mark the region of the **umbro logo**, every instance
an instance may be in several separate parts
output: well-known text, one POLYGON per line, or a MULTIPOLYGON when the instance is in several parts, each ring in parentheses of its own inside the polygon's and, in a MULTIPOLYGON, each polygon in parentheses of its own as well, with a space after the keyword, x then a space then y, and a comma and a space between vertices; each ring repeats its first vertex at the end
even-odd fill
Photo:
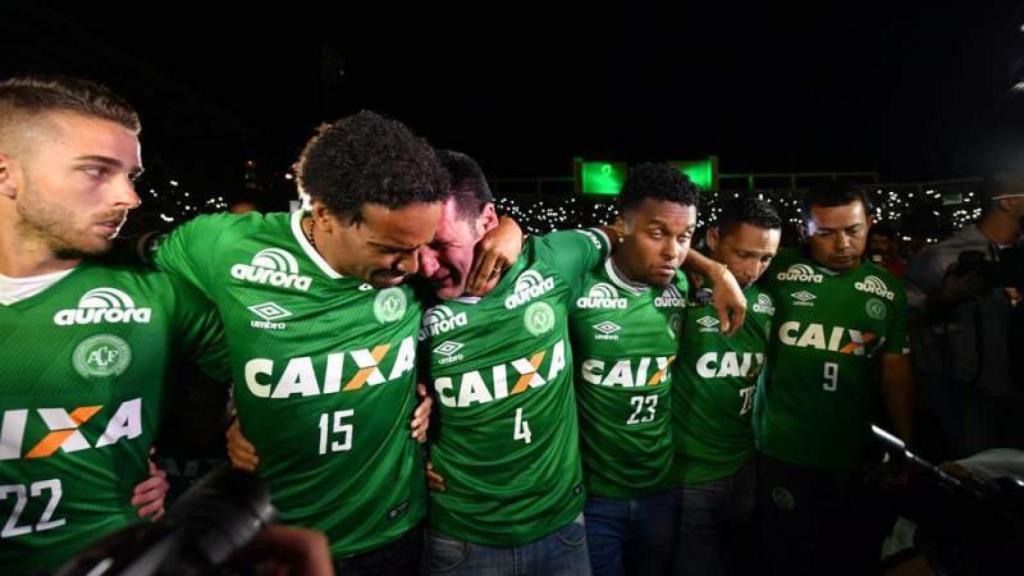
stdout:
POLYGON ((799 306, 804 306, 813 307, 816 296, 808 291, 801 291, 791 294, 791 295, 794 300, 793 304, 799 306))
POLYGON ((594 335, 596 340, 618 340, 618 336, 616 333, 621 330, 620 326, 610 321, 604 321, 593 326, 593 328, 599 333, 594 335))
POLYGON ((277 321, 284 318, 292 316, 292 313, 279 305, 270 301, 248 307, 251 312, 260 317, 262 321, 253 320, 250 324, 253 328, 264 329, 279 330, 287 328, 287 324, 277 321))
POLYGON ((453 363, 463 359, 463 355, 457 353, 465 347, 465 344, 458 342, 449 340, 441 343, 433 349, 434 353, 443 357, 437 361, 442 365, 453 363))
POLYGON ((695 322, 702 327, 698 330, 701 332, 718 332, 720 321, 716 318, 712 316, 703 316, 695 322))

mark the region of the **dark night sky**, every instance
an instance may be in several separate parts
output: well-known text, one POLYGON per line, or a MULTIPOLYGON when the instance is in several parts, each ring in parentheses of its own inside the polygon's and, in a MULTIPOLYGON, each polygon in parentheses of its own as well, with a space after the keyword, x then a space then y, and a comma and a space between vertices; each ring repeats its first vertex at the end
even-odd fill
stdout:
POLYGON ((461 149, 477 157, 492 176, 565 175, 574 155, 615 159, 683 159, 719 154, 722 171, 879 170, 885 180, 914 180, 974 175, 1024 159, 1024 100, 999 96, 996 87, 1014 55, 1024 57, 1023 34, 1014 31, 1013 4, 975 1, 951 3, 822 3, 817 7, 688 2, 672 9, 637 3, 628 6, 553 11, 554 2, 530 6, 523 3, 439 11, 382 6, 372 14, 337 8, 256 10, 186 9, 178 2, 158 8, 96 8, 89 3, 41 2, 0 6, 0 72, 53 71, 96 77, 129 97, 144 115, 144 156, 175 173, 233 188, 237 182, 241 158, 252 157, 278 171, 291 162, 317 122, 367 107, 401 119, 436 145, 461 149))

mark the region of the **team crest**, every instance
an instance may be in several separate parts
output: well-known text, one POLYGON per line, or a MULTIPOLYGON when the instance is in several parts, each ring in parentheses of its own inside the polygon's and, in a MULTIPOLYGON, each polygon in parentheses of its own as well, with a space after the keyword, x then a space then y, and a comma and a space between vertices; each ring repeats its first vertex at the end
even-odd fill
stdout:
POLYGON ((867 301, 865 308, 869 317, 876 320, 884 320, 886 316, 886 304, 877 298, 872 298, 867 301))
POLYGON ((132 355, 130 346, 120 337, 108 334, 102 334, 88 338, 80 343, 75 349, 72 356, 72 364, 76 371, 85 378, 96 378, 117 377, 124 373, 131 363, 132 355))
POLYGON ((679 313, 673 313, 670 317, 667 326, 668 332, 674 339, 678 338, 681 331, 683 322, 682 317, 679 313))
POLYGON ((389 288, 379 292, 376 297, 374 303, 374 314, 379 323, 385 324, 394 322, 400 320, 405 314, 407 307, 406 297, 401 288, 389 288))
POLYGON ((548 304, 544 302, 536 302, 528 307, 524 314, 524 324, 527 330, 535 336, 539 336, 550 331, 554 327, 555 321, 555 313, 552 307, 548 304))

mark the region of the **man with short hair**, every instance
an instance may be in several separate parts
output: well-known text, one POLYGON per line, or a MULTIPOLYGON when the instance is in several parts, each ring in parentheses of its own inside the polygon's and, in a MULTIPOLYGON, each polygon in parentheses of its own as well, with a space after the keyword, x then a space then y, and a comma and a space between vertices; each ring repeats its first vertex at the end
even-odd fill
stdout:
POLYGON ((754 429, 759 454, 759 486, 765 559, 772 574, 868 573, 876 568, 884 527, 878 526, 861 479, 871 424, 880 421, 876 405, 883 404, 889 424, 909 445, 913 435, 912 402, 913 396, 905 297, 901 283, 884 269, 862 260, 871 223, 869 204, 863 192, 838 184, 809 190, 802 202, 804 248, 781 251, 761 281, 776 309, 766 363, 766 377, 755 398, 754 429))
POLYGON ((141 124, 133 108, 119 96, 92 82, 65 78, 19 77, 0 83, 0 342, 0 564, 7 573, 49 571, 104 536, 138 520, 131 503, 134 486, 150 474, 149 453, 159 422, 166 384, 178 356, 190 357, 220 382, 226 380, 226 354, 217 317, 196 292, 162 273, 131 267, 104 256, 130 210, 140 204, 132 182, 142 171, 138 136, 141 124))
MULTIPOLYGON (((1024 216, 1024 175, 1004 174, 984 180, 980 192, 982 199, 982 215, 978 222, 966 226, 950 238, 926 248, 912 259, 906 273, 908 300, 915 330, 915 361, 927 406, 938 418, 945 446, 941 447, 943 459, 965 457, 985 449, 1006 446, 1021 440, 1019 402, 1014 399, 1014 349, 1012 345, 1014 315, 1020 316, 1020 290, 1002 271, 1013 262, 1003 250, 1015 247, 1018 254, 1023 250, 1021 242, 1021 220, 1024 216)), ((1022 264, 1017 260, 1018 276, 1022 264)))
POLYGON ((689 309, 684 324, 672 388, 672 435, 675 454, 672 477, 679 485, 680 516, 678 544, 675 549, 673 574, 716 575, 730 573, 739 558, 753 555, 742 547, 755 504, 754 440, 751 418, 755 389, 763 382, 765 360, 775 308, 771 297, 755 284, 768 268, 779 247, 782 220, 768 203, 752 196, 742 196, 726 203, 706 238, 710 258, 727 266, 739 283, 748 302, 747 320, 735 335, 724 337, 714 310, 708 305, 711 295, 709 287, 701 287, 695 294, 696 305, 689 309))
POLYGON ((445 490, 431 492, 424 566, 429 574, 515 573, 517 569, 540 574, 590 574, 582 516, 584 498, 572 382, 572 358, 566 322, 569 304, 578 292, 581 273, 608 252, 608 239, 598 231, 571 231, 530 238, 513 266, 487 284, 483 298, 463 296, 474 246, 496 221, 492 199, 481 169, 466 155, 447 153, 444 161, 453 180, 453 195, 445 204, 435 243, 423 253, 423 271, 438 294, 451 298, 426 311, 421 338, 431 352, 428 377, 437 399, 438 426, 430 444, 431 464, 446 481, 445 490))

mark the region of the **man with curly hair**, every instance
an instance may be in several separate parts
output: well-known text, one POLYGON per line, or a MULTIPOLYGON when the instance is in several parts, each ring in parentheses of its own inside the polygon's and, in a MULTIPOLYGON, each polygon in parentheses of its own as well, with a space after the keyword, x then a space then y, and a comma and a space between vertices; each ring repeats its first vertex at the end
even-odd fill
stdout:
POLYGON ((274 502, 286 522, 323 531, 329 539, 339 573, 407 574, 415 570, 420 544, 419 529, 426 510, 422 458, 407 423, 416 405, 416 346, 422 309, 421 300, 402 280, 418 271, 417 251, 432 240, 449 181, 432 148, 397 121, 364 111, 321 128, 305 147, 298 165, 299 188, 309 199, 309 209, 293 213, 203 215, 173 231, 157 248, 155 264, 198 287, 219 308, 231 354, 239 425, 261 455, 257 473, 268 481, 274 502))
POLYGON ((580 448, 588 496, 585 509, 587 540, 594 575, 662 574, 667 570, 671 556, 675 521, 674 491, 670 477, 673 455, 671 432, 670 391, 676 386, 673 370, 680 348, 679 335, 686 309, 687 279, 679 268, 687 256, 697 220, 699 193, 697 187, 677 169, 665 163, 645 163, 632 167, 618 199, 624 232, 616 252, 583 274, 580 295, 571 305, 569 318, 574 356, 575 386, 580 415, 580 448))

